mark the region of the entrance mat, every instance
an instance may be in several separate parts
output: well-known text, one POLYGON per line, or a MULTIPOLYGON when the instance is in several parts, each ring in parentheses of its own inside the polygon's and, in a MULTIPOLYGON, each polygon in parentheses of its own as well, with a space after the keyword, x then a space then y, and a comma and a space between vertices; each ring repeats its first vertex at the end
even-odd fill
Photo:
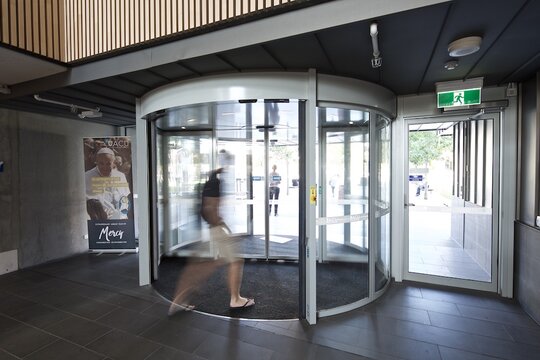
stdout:
MULTIPOLYGON (((246 260, 244 270, 241 292, 242 296, 255 299, 256 305, 245 309, 235 310, 229 310, 229 294, 227 286, 227 266, 221 266, 199 288, 190 301, 198 311, 218 315, 236 318, 255 319, 293 319, 299 317, 299 271, 297 262, 246 260)), ((317 263, 317 309, 326 309, 348 304, 368 296, 368 277, 367 264, 355 263, 317 263)), ((167 299, 172 300, 177 280, 187 263, 187 259, 179 257, 163 257, 159 267, 159 280, 153 283, 154 289, 167 299)))

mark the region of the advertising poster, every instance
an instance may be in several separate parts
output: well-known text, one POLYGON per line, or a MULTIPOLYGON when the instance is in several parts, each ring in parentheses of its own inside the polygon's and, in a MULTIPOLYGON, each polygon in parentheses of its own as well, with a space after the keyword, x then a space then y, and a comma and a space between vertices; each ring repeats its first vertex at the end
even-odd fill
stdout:
POLYGON ((89 250, 118 249, 136 249, 134 226, 133 205, 133 195, 131 141, 129 137, 103 137, 99 138, 83 138, 86 196, 86 205, 88 217, 89 250))

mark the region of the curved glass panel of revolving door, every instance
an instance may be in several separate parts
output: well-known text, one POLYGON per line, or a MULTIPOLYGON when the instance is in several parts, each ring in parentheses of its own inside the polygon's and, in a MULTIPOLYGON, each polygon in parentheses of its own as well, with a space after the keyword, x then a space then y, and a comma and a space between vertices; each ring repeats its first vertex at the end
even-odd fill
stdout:
POLYGON ((201 187, 205 180, 204 174, 208 173, 211 168, 212 152, 212 145, 211 132, 178 135, 163 133, 157 137, 157 186, 158 204, 157 208, 158 218, 160 253, 180 255, 202 254, 199 244, 203 227, 200 216, 200 195, 201 187))
POLYGON ((366 111, 335 108, 319 108, 318 117, 320 132, 320 145, 321 170, 319 174, 320 192, 322 200, 319 204, 319 261, 317 265, 317 309, 328 309, 352 303, 369 296, 369 182, 370 138, 369 133, 370 113, 366 111), (321 284, 331 284, 327 289, 323 289, 321 284))
POLYGON ((386 285, 390 278, 390 213, 391 179, 391 135, 390 120, 380 115, 376 115, 376 141, 375 145, 376 153, 376 165, 377 173, 375 211, 377 230, 375 253, 375 291, 381 290, 386 285))

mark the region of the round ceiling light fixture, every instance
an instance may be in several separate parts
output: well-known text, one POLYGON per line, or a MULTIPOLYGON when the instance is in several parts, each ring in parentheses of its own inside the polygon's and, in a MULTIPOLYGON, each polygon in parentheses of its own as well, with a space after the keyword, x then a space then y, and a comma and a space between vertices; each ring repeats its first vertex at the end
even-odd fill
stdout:
POLYGON ((445 69, 450 71, 455 69, 459 66, 459 62, 456 60, 450 60, 445 63, 444 66, 445 69))
POLYGON ((461 38, 456 40, 452 42, 448 45, 448 52, 451 57, 459 57, 469 55, 479 51, 482 40, 482 37, 478 36, 471 36, 469 37, 461 38))

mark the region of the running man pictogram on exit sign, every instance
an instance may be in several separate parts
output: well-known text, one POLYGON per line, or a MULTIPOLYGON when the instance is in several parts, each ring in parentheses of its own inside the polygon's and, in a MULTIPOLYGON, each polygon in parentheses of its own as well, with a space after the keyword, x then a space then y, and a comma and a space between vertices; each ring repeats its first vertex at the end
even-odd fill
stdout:
POLYGON ((481 88, 475 88, 473 89, 469 89, 452 91, 438 92, 437 95, 437 107, 439 108, 456 107, 460 106, 480 104, 481 102, 481 88))

